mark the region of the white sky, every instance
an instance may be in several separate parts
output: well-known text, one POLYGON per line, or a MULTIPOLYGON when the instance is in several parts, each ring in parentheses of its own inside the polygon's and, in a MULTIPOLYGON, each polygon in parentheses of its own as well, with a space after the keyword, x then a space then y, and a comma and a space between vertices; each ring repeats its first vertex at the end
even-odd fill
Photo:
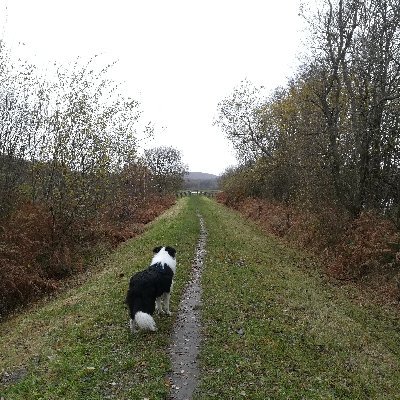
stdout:
POLYGON ((154 123, 157 131, 155 139, 148 147, 170 145, 181 150, 185 164, 189 164, 189 170, 220 174, 226 167, 235 164, 234 154, 229 143, 217 127, 212 125, 218 102, 228 95, 245 78, 270 90, 284 83, 294 73, 301 42, 301 19, 298 15, 299 0, 201 0, 196 1, 180 0, 0 0, 0 34, 12 50, 23 51, 25 56, 41 66, 52 61, 66 62, 78 56, 89 57, 98 53, 107 61, 119 60, 114 69, 114 80, 126 82, 127 94, 141 102, 145 117, 154 123), (25 46, 18 46, 18 42, 23 42, 25 46))

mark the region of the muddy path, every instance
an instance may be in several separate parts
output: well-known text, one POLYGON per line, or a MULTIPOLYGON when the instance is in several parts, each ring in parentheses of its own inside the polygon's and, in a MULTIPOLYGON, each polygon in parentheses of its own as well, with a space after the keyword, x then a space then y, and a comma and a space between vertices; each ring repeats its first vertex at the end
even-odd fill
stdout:
POLYGON ((196 249, 195 257, 193 262, 191 276, 185 288, 179 307, 171 338, 171 343, 169 349, 172 367, 169 379, 171 386, 170 400, 190 400, 196 388, 199 375, 199 370, 197 358, 201 341, 200 309, 201 305, 201 277, 204 260, 206 252, 205 249, 207 234, 203 217, 199 213, 198 215, 200 222, 200 234, 196 249))

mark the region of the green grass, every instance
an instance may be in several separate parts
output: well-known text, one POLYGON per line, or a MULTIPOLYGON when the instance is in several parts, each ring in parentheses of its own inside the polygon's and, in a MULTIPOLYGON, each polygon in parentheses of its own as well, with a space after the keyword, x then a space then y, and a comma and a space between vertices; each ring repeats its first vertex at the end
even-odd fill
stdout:
POLYGON ((25 399, 141 399, 145 398, 162 399, 169 391, 165 378, 170 366, 166 348, 168 344, 173 318, 155 317, 159 330, 157 334, 143 333, 133 336, 128 329, 128 313, 123 304, 130 277, 134 271, 144 268, 151 259, 153 247, 158 244, 167 244, 177 246, 178 272, 171 301, 171 309, 175 311, 190 269, 199 232, 199 223, 193 206, 189 204, 187 199, 181 199, 175 207, 162 218, 154 222, 143 235, 120 246, 116 252, 105 260, 104 264, 81 286, 64 293, 57 299, 38 306, 1 324, 0 329, 0 374, 6 372, 16 379, 14 383, 0 386, 0 396, 8 400, 25 399))
POLYGON ((204 216, 208 232, 206 261, 202 279, 203 287, 202 317, 204 337, 200 355, 201 374, 197 400, 210 399, 400 399, 400 321, 398 312, 371 305, 358 305, 346 289, 334 286, 321 276, 312 261, 303 254, 264 234, 254 223, 204 197, 191 196, 179 200, 178 205, 160 219, 154 222, 143 235, 122 245, 80 286, 61 294, 55 299, 37 305, 0 325, 0 376, 8 372, 15 383, 0 385, 0 396, 6 400, 31 399, 164 399, 170 390, 165 378, 170 369, 167 350, 173 318, 156 317, 159 333, 143 333, 133 336, 128 329, 128 313, 123 303, 130 275, 148 264, 153 246, 161 243, 175 245, 178 251, 178 271, 172 299, 172 310, 176 311, 190 268, 199 234, 199 226, 196 209, 204 216))
POLYGON ((202 197, 199 211, 204 215, 208 234, 206 264, 203 276, 203 308, 204 340, 200 356, 202 368, 201 382, 196 399, 325 399, 400 399, 400 344, 399 313, 372 306, 366 307, 355 304, 343 289, 332 286, 317 271, 310 260, 298 251, 289 248, 261 232, 253 223, 245 221, 240 215, 202 197))

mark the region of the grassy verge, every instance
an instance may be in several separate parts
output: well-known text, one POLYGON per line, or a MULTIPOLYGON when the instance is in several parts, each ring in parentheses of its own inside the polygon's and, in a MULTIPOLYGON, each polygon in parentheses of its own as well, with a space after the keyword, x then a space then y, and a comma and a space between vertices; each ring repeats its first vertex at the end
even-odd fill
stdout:
POLYGON ((7 400, 32 399, 164 399, 169 390, 165 377, 170 368, 167 347, 173 320, 164 316, 156 319, 159 329, 158 334, 142 333, 132 337, 128 328, 128 314, 123 302, 130 275, 148 264, 154 245, 164 243, 175 245, 178 251, 178 272, 172 300, 172 309, 176 310, 190 267, 199 233, 196 207, 205 218, 208 233, 206 266, 203 275, 203 308, 204 339, 201 355, 202 374, 197 399, 396 399, 400 385, 400 347, 399 314, 370 305, 360 306, 338 287, 334 287, 323 279, 305 256, 267 236, 252 223, 209 199, 193 196, 180 200, 175 208, 153 223, 143 235, 124 244, 83 284, 0 325, 0 396, 7 400))
POLYGON ((0 329, 0 396, 6 400, 31 399, 113 399, 163 399, 169 389, 164 379, 170 368, 166 350, 173 318, 163 317, 156 318, 159 330, 157 334, 143 333, 133 336, 128 329, 128 313, 123 304, 129 278, 133 272, 147 266, 152 255, 151 250, 156 244, 168 244, 176 246, 178 253, 178 272, 171 305, 173 312, 176 308, 189 272, 199 232, 199 225, 194 206, 188 203, 188 199, 181 199, 174 208, 152 224, 143 235, 120 246, 114 254, 107 258, 102 267, 82 285, 64 293, 58 298, 2 323, 0 329))
POLYGON ((200 387, 196 399, 324 399, 398 399, 400 383, 400 345, 399 314, 394 311, 380 309, 373 306, 361 306, 352 301, 348 294, 326 282, 311 265, 311 261, 299 252, 284 246, 236 213, 203 197, 199 202, 200 211, 205 218, 208 233, 206 266, 203 275, 203 300, 202 315, 204 327, 204 340, 201 356, 202 373, 200 387))

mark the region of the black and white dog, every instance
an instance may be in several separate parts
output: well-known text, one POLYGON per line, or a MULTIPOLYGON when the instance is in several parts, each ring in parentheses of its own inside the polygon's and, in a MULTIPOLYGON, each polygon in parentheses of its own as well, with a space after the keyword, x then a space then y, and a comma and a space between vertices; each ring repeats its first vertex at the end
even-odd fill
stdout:
POLYGON ((133 334, 138 328, 152 331, 156 331, 156 325, 152 315, 156 308, 159 313, 164 313, 171 315, 169 308, 170 294, 172 288, 174 275, 176 271, 176 251, 173 247, 167 246, 165 247, 159 246, 153 249, 154 256, 151 262, 150 267, 133 275, 130 280, 128 292, 126 298, 126 302, 129 308, 130 314, 130 327, 133 334))

